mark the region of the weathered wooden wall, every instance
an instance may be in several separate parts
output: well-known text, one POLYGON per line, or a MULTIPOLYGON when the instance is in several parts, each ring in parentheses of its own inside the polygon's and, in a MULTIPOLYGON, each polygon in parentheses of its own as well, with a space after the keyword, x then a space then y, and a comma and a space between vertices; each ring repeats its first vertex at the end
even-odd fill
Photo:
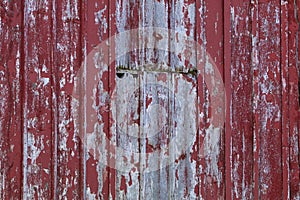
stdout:
MULTIPOLYGON (((0 165, 0 199, 249 199, 300 199, 299 170, 299 119, 299 49, 300 2, 296 0, 168 0, 25 0, 0 0, 0 165), (160 42, 154 42, 154 48, 147 48, 147 27, 157 27, 168 29, 166 51, 158 48, 160 42), (192 141, 191 145, 175 160, 167 156, 178 150, 171 145, 164 153, 164 149, 177 134, 185 136, 180 142, 192 141), (217 72, 225 87, 226 99, 217 100, 211 88, 221 88, 217 80, 210 84, 212 78, 217 72), (136 38, 140 33, 132 34, 124 40, 112 41, 111 36, 140 27, 144 38, 136 38), (178 33, 193 39, 200 48, 188 48, 178 40, 178 33), (214 107, 219 101, 224 103, 227 110, 221 109, 219 115, 226 114, 225 122, 217 121, 214 107), (115 58, 119 51, 124 51, 126 55, 115 58), (173 161, 167 164, 161 162, 167 158, 173 161), (204 65, 200 70, 195 63, 204 65), (100 52, 101 44, 107 48, 100 52), (158 148, 161 152, 154 155, 158 148)), ((158 41, 162 35, 155 35, 158 41)))

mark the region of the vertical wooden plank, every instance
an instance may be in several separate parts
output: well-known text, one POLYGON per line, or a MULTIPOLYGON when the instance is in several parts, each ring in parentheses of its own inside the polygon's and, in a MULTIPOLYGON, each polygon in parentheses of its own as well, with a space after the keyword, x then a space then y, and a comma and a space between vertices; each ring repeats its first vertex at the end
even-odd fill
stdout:
MULTIPOLYGON (((216 2, 206 1, 196 1, 196 35, 197 41, 200 46, 197 50, 197 56, 198 82, 198 103, 199 111, 198 122, 199 136, 198 141, 199 145, 198 150, 198 155, 199 163, 198 170, 199 176, 198 180, 199 196, 200 199, 210 199, 225 198, 225 157, 224 150, 225 138, 223 126, 223 122, 219 123, 224 116, 225 112, 224 107, 220 108, 215 108, 216 105, 221 106, 218 102, 220 100, 224 103, 229 101, 223 97, 225 91, 223 87, 218 87, 217 93, 212 92, 212 85, 216 86, 219 84, 224 87, 223 78, 227 76, 224 73, 224 63, 230 71, 230 26, 226 26, 231 23, 225 20, 229 19, 230 2, 222 4, 216 2), (218 109, 220 115, 216 116, 214 109, 218 109), (218 95, 218 100, 214 97, 218 95), (226 47, 224 52, 224 45, 226 47)), ((226 135, 226 141, 230 141, 229 135, 226 135)))
POLYGON ((282 87, 281 95, 281 99, 282 103, 281 108, 282 117, 281 115, 282 122, 282 126, 281 130, 282 136, 282 158, 281 162, 282 170, 282 189, 283 193, 282 198, 285 199, 290 199, 289 192, 289 173, 290 169, 289 160, 289 119, 288 121, 289 115, 288 116, 289 104, 288 85, 287 83, 289 79, 288 68, 288 10, 287 1, 281 1, 280 5, 280 9, 281 39, 280 43, 281 49, 281 89, 282 87))
POLYGON ((258 163, 259 183, 259 198, 275 198, 282 197, 282 178, 281 155, 281 89, 281 79, 280 74, 281 70, 280 63, 281 58, 280 45, 280 5, 278 1, 259 2, 256 5, 258 10, 257 21, 258 25, 257 30, 258 35, 256 35, 257 43, 257 67, 254 75, 257 81, 257 90, 255 90, 255 98, 257 102, 257 107, 255 110, 255 127, 257 131, 257 138, 259 146, 256 146, 259 157, 258 163))
POLYGON ((135 130, 129 129, 130 125, 126 122, 136 122, 132 124, 139 127, 140 114, 136 112, 134 116, 128 113, 134 106, 140 106, 136 104, 130 105, 132 96, 136 93, 139 88, 140 77, 135 73, 120 72, 119 69, 130 69, 134 70, 139 69, 141 63, 140 58, 139 40, 138 40, 140 32, 137 29, 140 23, 140 9, 141 1, 117 1, 113 1, 115 5, 112 11, 116 13, 116 16, 112 20, 116 21, 116 25, 111 27, 116 30, 112 33, 121 34, 128 31, 125 38, 120 38, 121 40, 125 40, 126 45, 121 45, 122 42, 116 41, 115 45, 112 50, 116 52, 116 56, 113 58, 115 62, 112 63, 112 69, 118 69, 117 74, 113 72, 111 74, 112 79, 116 78, 116 89, 114 93, 116 97, 115 102, 117 104, 112 106, 115 112, 116 127, 115 132, 117 150, 115 155, 123 155, 124 159, 117 159, 116 184, 116 198, 127 199, 136 199, 140 198, 141 189, 141 174, 139 166, 140 158, 138 154, 139 148, 139 144, 135 134, 135 130), (124 51, 126 55, 117 55, 120 49, 124 51), (122 168, 126 168, 128 166, 132 166, 132 168, 123 171, 122 168), (119 106, 119 101, 122 101, 119 106), (129 137, 134 135, 135 137, 129 137))
POLYGON ((227 121, 230 121, 232 143, 230 149, 231 165, 230 163, 231 171, 230 183, 226 183, 226 187, 230 187, 231 193, 233 199, 252 199, 252 182, 253 160, 253 138, 252 103, 252 77, 251 52, 252 48, 251 39, 251 6, 250 1, 248 2, 232 1, 232 5, 230 9, 231 15, 231 71, 230 69, 231 77, 230 81, 230 85, 226 87, 231 87, 232 91, 230 95, 231 100, 230 109, 230 119, 227 118, 227 121))
POLYGON ((258 118, 257 114, 255 114, 258 109, 258 94, 257 96, 258 90, 259 81, 258 72, 258 47, 257 49, 258 43, 258 21, 257 23, 258 17, 258 2, 258 0, 251 1, 252 6, 251 10, 252 22, 252 45, 251 62, 253 69, 253 98, 252 96, 253 106, 252 110, 253 114, 253 157, 254 155, 253 164, 253 198, 258 200, 259 196, 259 159, 260 139, 258 129, 258 125, 256 125, 258 120, 258 118))
POLYGON ((199 171, 199 199, 203 199, 207 198, 207 190, 206 186, 207 182, 206 164, 207 166, 206 160, 206 156, 204 153, 203 145, 207 134, 206 128, 207 129, 208 108, 207 95, 207 89, 205 81, 205 77, 203 75, 205 70, 206 55, 207 57, 206 47, 207 43, 206 38, 207 31, 205 25, 205 21, 204 17, 206 12, 206 8, 205 1, 200 1, 197 5, 196 10, 200 13, 196 15, 196 23, 197 21, 196 27, 197 41, 200 45, 200 49, 197 49, 200 61, 197 59, 197 64, 204 68, 204 69, 199 71, 200 75, 199 74, 197 78, 198 88, 198 116, 199 120, 198 124, 199 128, 199 133, 198 131, 199 137, 198 153, 199 165, 198 167, 199 171))
POLYGON ((57 143, 58 137, 58 110, 57 93, 58 89, 57 84, 58 80, 56 69, 57 69, 56 64, 56 41, 56 33, 57 29, 56 24, 56 16, 57 12, 56 5, 56 1, 52 1, 51 6, 52 10, 51 21, 52 21, 50 29, 52 30, 51 37, 52 44, 51 49, 49 53, 51 57, 51 71, 50 69, 51 77, 51 89, 52 87, 51 93, 52 91, 51 101, 52 117, 51 115, 52 121, 52 133, 51 138, 52 136, 51 143, 52 148, 51 151, 52 160, 51 165, 51 174, 52 178, 51 189, 51 197, 52 199, 56 199, 57 193, 57 182, 58 178, 57 175, 58 164, 57 159, 57 151, 58 147, 57 143))
MULTIPOLYGON (((215 143, 219 147, 216 149, 211 149, 206 157, 206 171, 207 175, 206 180, 206 198, 210 199, 211 198, 215 199, 218 198, 225 198, 225 166, 224 168, 225 160, 224 148, 225 140, 224 130, 222 124, 217 124, 221 127, 214 127, 216 125, 210 120, 216 117, 216 113, 210 111, 216 99, 212 98, 214 94, 211 90, 209 95, 206 95, 208 110, 207 109, 206 136, 204 137, 212 137, 211 135, 215 134, 219 135, 217 141, 209 140, 209 142, 215 143), (212 133, 211 127, 213 127, 213 132, 212 133)), ((224 50, 223 48, 225 45, 223 37, 226 28, 224 22, 225 17, 229 17, 223 15, 224 11, 223 5, 217 1, 204 1, 205 9, 204 20, 206 33, 206 47, 205 52, 210 56, 210 60, 206 58, 207 59, 205 69, 205 73, 208 73, 210 69, 208 63, 214 63, 216 70, 220 75, 218 81, 223 82, 222 78, 224 77, 224 50)), ((213 81, 209 79, 204 81, 206 82, 213 81)), ((225 110, 221 110, 220 112, 225 112, 225 110)), ((224 91, 219 91, 217 92, 221 93, 224 91)), ((224 103, 227 101, 223 99, 224 103)), ((226 48, 230 48, 228 45, 226 48)))
POLYGON ((114 47, 108 37, 114 34, 114 28, 117 24, 112 24, 111 20, 116 17, 114 7, 110 7, 116 2, 101 1, 86 1, 87 20, 85 25, 86 37, 86 59, 85 63, 82 67, 82 75, 83 87, 81 93, 82 97, 80 100, 80 106, 83 107, 83 120, 81 124, 83 127, 82 134, 84 139, 84 143, 87 153, 85 163, 86 167, 86 191, 85 198, 90 199, 105 199, 116 198, 116 188, 115 169, 103 161, 110 161, 115 158, 115 153, 108 142, 115 142, 115 135, 111 126, 111 93, 114 89, 114 80, 111 80, 111 75, 116 76, 109 70, 114 65, 109 65, 110 56, 110 52, 114 47), (103 46, 100 50, 98 45, 103 46))
MULTIPOLYGON (((207 198, 211 197, 214 198, 225 198, 225 131, 223 125, 224 121, 223 121, 222 117, 226 111, 223 106, 217 103, 218 107, 218 113, 212 111, 214 105, 217 104, 213 101, 217 101, 226 102, 226 94, 224 97, 224 92, 227 93, 222 86, 223 86, 225 74, 224 71, 224 49, 226 44, 223 37, 226 30, 225 26, 224 17, 224 4, 222 4, 218 0, 214 1, 205 1, 206 10, 206 14, 204 15, 205 23, 205 28, 207 32, 206 43, 207 41, 206 47, 207 55, 209 55, 205 69, 205 73, 209 73, 210 69, 210 63, 214 64, 214 75, 212 80, 205 80, 206 82, 215 81, 217 82, 211 84, 215 85, 218 89, 218 93, 216 96, 221 99, 216 99, 214 92, 211 88, 209 92, 208 113, 208 118, 213 118, 211 119, 219 118, 220 122, 218 123, 213 122, 208 119, 206 128, 209 130, 211 125, 215 126, 214 128, 214 132, 218 132, 219 138, 217 141, 209 140, 214 143, 217 142, 218 148, 211 150, 211 158, 208 158, 213 162, 209 163, 209 175, 212 179, 212 190, 206 185, 208 192, 209 196, 207 198), (214 155, 216 155, 216 159, 214 160, 214 155), (214 29, 214 33, 210 33, 213 31, 214 29)), ((210 179, 208 176, 208 183, 210 179)), ((230 48, 228 45, 226 48, 230 48)))
POLYGON ((23 54, 22 45, 22 30, 23 26, 22 22, 23 14, 22 3, 18 1, 2 1, 0 4, 0 55, 0 131, 0 150, 1 154, 0 159, 0 199, 7 199, 11 198, 16 199, 20 199, 22 195, 21 187, 22 189, 22 133, 22 96, 20 92, 22 88, 22 63, 21 54, 23 54))
MULTIPOLYGON (((169 38, 164 38, 169 41, 169 47, 167 51, 163 52, 169 56, 165 60, 168 71, 177 71, 185 73, 188 73, 186 77, 178 74, 169 80, 168 87, 173 88, 174 98, 181 98, 181 95, 179 91, 182 91, 181 85, 176 82, 183 80, 190 84, 195 84, 193 79, 195 79, 194 74, 190 72, 196 69, 196 53, 195 44, 196 39, 195 35, 196 29, 196 14, 195 16, 196 5, 195 1, 180 1, 176 0, 165 4, 166 9, 164 13, 168 17, 164 18, 166 22, 160 24, 160 27, 167 28, 169 29, 169 38)), ((198 192, 196 188, 197 176, 197 161, 193 156, 198 152, 194 152, 193 145, 197 145, 196 128, 191 138, 184 138, 183 143, 189 141, 191 146, 189 147, 178 157, 175 162, 169 164, 166 169, 160 169, 160 182, 161 188, 160 195, 166 193, 165 189, 168 189, 169 193, 169 198, 196 198, 198 192), (168 184, 167 188, 163 187, 168 184)), ((184 121, 188 124, 189 120, 187 116, 182 115, 182 117, 178 118, 174 126, 174 129, 179 131, 173 132, 169 132, 169 138, 174 138, 183 133, 180 129, 181 119, 183 123, 184 121)), ((174 152, 178 151, 177 147, 170 146, 168 151, 170 152, 170 157, 174 156, 174 152)), ((170 105, 172 112, 176 111, 180 104, 178 104, 170 105)), ((189 133, 190 129, 186 129, 186 133, 189 133)), ((185 100, 181 104, 186 105, 185 100)), ((190 102, 194 102, 192 97, 190 102)), ((158 26, 155 23, 154 26, 158 26)))
POLYGON ((117 159, 116 164, 117 171, 116 178, 116 197, 122 199, 135 199, 139 198, 140 192, 139 175, 140 175, 139 168, 139 163, 140 157, 138 156, 139 148, 139 120, 140 116, 139 111, 140 109, 138 104, 140 99, 139 96, 140 89, 139 82, 140 78, 136 73, 118 72, 116 79, 116 88, 115 107, 115 111, 112 116, 116 121, 117 148, 116 153, 120 159, 117 159))
MULTIPOLYGON (((196 10, 200 14, 196 15, 197 19, 197 40, 201 46, 199 54, 200 54, 200 61, 197 61, 197 64, 203 65, 203 70, 200 70, 200 77, 198 77, 198 87, 199 120, 200 124, 199 125, 200 135, 199 139, 200 147, 199 156, 200 154, 199 178, 200 198, 208 199, 225 198, 225 189, 224 185, 225 177, 225 157, 224 150, 225 138, 223 124, 215 123, 212 120, 218 118, 212 110, 216 103, 214 98, 215 94, 210 90, 209 85, 214 85, 215 78, 218 78, 217 82, 222 85, 224 84, 223 80, 224 74, 224 44, 223 34, 230 29, 225 29, 226 21, 223 20, 228 19, 227 12, 225 13, 227 6, 225 7, 218 2, 210 1, 199 1, 196 10), (210 74, 212 69, 214 74, 215 75, 210 74)), ((226 32, 225 36, 229 44, 228 33, 226 32)), ((230 61, 230 55, 225 62, 230 61)), ((219 112, 226 112, 222 108, 219 112)), ((228 100, 222 99, 224 103, 228 100)), ((224 92, 219 90, 220 94, 224 92)))
MULTIPOLYGON (((111 39, 109 40, 109 44, 111 48, 109 49, 108 76, 108 82, 109 86, 108 93, 111 98, 116 90, 116 56, 117 44, 113 37, 117 32, 116 21, 115 13, 117 8, 116 3, 115 1, 110 1, 109 4, 109 36, 111 39)), ((118 192, 116 183, 117 181, 117 177, 118 171, 116 167, 118 155, 116 150, 117 146, 113 146, 109 149, 110 153, 115 154, 110 161, 112 163, 110 166, 110 178, 109 180, 111 184, 110 185, 111 198, 115 199, 116 197, 117 199, 117 192, 118 192)), ((108 135, 112 137, 110 139, 115 145, 117 140, 117 135, 114 136, 113 134, 116 133, 116 126, 115 119, 113 119, 113 102, 110 102, 109 107, 109 125, 108 123, 109 129, 109 133, 108 135)), ((111 100, 114 101, 114 99, 111 100)))
POLYGON ((300 199, 299 172, 299 63, 298 65, 299 56, 299 2, 295 1, 288 1, 288 50, 288 81, 286 82, 288 89, 288 102, 289 132, 289 144, 288 148, 289 156, 289 199, 300 199))
POLYGON ((55 41, 55 53, 54 55, 56 59, 53 67, 53 72, 56 77, 56 82, 53 83, 56 90, 56 106, 57 128, 57 156, 57 185, 56 198, 81 199, 82 197, 82 182, 81 157, 83 157, 79 132, 76 119, 73 114, 78 108, 72 101, 71 93, 74 85, 74 78, 81 65, 82 56, 81 33, 81 1, 67 1, 56 1, 55 41))
MULTIPOLYGON (((161 167, 161 160, 160 155, 152 158, 151 153, 157 151, 157 148, 162 148, 165 144, 163 140, 161 145, 160 142, 161 138, 156 136, 156 134, 167 134, 163 128, 162 131, 157 131, 154 138, 147 138, 149 131, 144 125, 146 121, 150 121, 159 115, 156 110, 149 116, 149 120, 147 120, 148 110, 156 97, 154 97, 151 103, 147 103, 147 99, 152 97, 147 95, 152 92, 145 86, 152 82, 159 84, 155 76, 150 73, 140 73, 140 82, 139 82, 141 89, 140 93, 141 103, 139 104, 140 108, 140 126, 139 153, 146 155, 147 154, 151 156, 140 156, 140 198, 142 199, 167 197, 166 188, 168 188, 168 170, 165 166, 161 167), (152 164, 158 168, 154 170, 144 170, 152 164)), ((168 67, 168 52, 163 50, 156 49, 156 42, 158 42, 157 38, 153 37, 147 28, 159 27, 164 28, 168 28, 169 16, 168 8, 169 8, 167 1, 156 1, 146 0, 140 2, 139 11, 139 27, 142 31, 141 35, 143 39, 139 41, 140 55, 139 54, 140 70, 147 70, 147 65, 158 66, 154 69, 160 69, 158 68, 167 69, 168 67), (147 38, 153 38, 154 48, 147 48, 147 38)), ((163 85, 170 80, 169 75, 164 74, 167 78, 161 81, 163 85)), ((163 93, 162 91, 158 90, 157 93, 163 93)), ((166 113, 170 112, 167 108, 166 113)))
POLYGON ((50 54, 52 47, 51 28, 52 6, 51 2, 45 1, 25 1, 24 14, 24 62, 24 79, 23 115, 24 119, 23 146, 23 198, 50 198, 53 180, 51 176, 52 162, 52 158, 51 154, 52 150, 52 107, 51 102, 52 96, 51 83, 52 78, 51 69, 52 59, 50 54))
MULTIPOLYGON (((195 192, 198 193, 199 200, 206 198, 206 187, 205 189, 206 181, 206 175, 204 170, 205 164, 205 155, 203 154, 202 145, 204 142, 206 131, 205 133, 207 115, 206 112, 206 106, 205 102, 206 90, 203 74, 204 70, 200 70, 200 74, 197 78, 197 93, 198 99, 197 103, 198 103, 197 123, 197 137, 198 143, 195 147, 196 151, 195 149, 197 163, 196 168, 197 166, 197 182, 198 180, 197 188, 195 192)), ((196 16, 196 40, 200 47, 197 50, 197 65, 203 66, 205 58, 206 52, 205 53, 206 45, 206 33, 204 23, 204 18, 203 18, 205 11, 204 1, 203 0, 199 1, 196 1, 196 10, 195 8, 196 16)))
MULTIPOLYGON (((87 78, 86 98, 87 114, 90 115, 89 110, 93 115, 97 115, 96 120, 87 118, 87 128, 86 132, 87 142, 87 147, 90 154, 87 160, 87 197, 112 198, 120 197, 129 198, 137 198, 140 193, 136 190, 139 183, 138 170, 134 170, 125 173, 121 170, 116 170, 117 165, 123 163, 117 163, 118 157, 118 146, 121 142, 130 143, 130 140, 126 141, 121 140, 116 127, 118 122, 114 117, 113 112, 120 109, 115 105, 116 97, 116 90, 123 85, 116 87, 116 67, 123 69, 136 68, 137 60, 137 56, 135 48, 137 48, 135 35, 128 35, 120 41, 114 41, 116 38, 108 38, 115 35, 131 29, 137 28, 138 17, 136 12, 140 5, 136 2, 122 1, 110 2, 109 5, 105 2, 101 3, 88 1, 88 10, 94 10, 94 15, 88 14, 88 27, 98 30, 98 34, 91 31, 87 33, 88 51, 86 74, 82 74, 87 78), (116 52, 120 48, 126 53, 124 56, 116 57, 116 52), (122 45, 122 41, 126 43, 126 46, 122 45), (99 127, 95 129, 94 124, 99 127), (98 156, 106 156, 103 158, 98 156), (98 177, 94 177, 96 173, 98 177)), ((131 160, 131 153, 129 152, 124 159, 131 160)))

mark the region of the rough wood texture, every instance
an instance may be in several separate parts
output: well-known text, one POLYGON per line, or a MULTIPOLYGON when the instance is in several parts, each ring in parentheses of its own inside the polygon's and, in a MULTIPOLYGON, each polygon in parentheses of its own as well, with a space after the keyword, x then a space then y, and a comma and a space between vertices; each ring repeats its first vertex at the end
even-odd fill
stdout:
POLYGON ((299 170, 300 117, 299 108, 299 50, 300 2, 295 0, 225 0, 221 1, 213 0, 102 0, 42 0, 1 0, 0 8, 0 199, 296 199, 300 199, 299 170), (225 121, 220 120, 225 115, 225 121))
POLYGON ((232 1, 233 8, 231 14, 232 23, 231 54, 232 65, 231 74, 232 92, 231 96, 232 100, 232 116, 231 123, 232 147, 231 154, 232 158, 231 163, 231 175, 232 181, 231 185, 232 189, 231 191, 233 199, 251 199, 252 192, 253 154, 253 130, 252 107, 252 86, 253 78, 251 58, 251 17, 250 19, 251 6, 250 2, 232 1))
POLYGON ((24 26, 22 22, 23 6, 20 1, 2 1, 0 9, 0 35, 1 39, 0 46, 1 51, 0 62, 0 107, 0 133, 1 147, 0 163, 1 168, 0 177, 1 181, 0 186, 0 193, 1 199, 7 199, 11 198, 16 199, 20 198, 22 194, 22 157, 23 153, 22 144, 22 134, 25 128, 24 125, 23 110, 22 110, 24 103, 23 93, 24 87, 24 70, 23 41, 23 34, 24 26))

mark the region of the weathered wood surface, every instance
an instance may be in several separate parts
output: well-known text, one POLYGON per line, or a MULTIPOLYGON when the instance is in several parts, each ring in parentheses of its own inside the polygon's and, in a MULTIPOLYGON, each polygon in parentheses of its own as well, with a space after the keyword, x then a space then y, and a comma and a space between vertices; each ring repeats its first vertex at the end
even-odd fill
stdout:
POLYGON ((156 0, 118 0, 114 1, 80 0, 33 1, 1 0, 0 5, 0 127, 0 199, 296 199, 300 199, 299 170, 299 50, 300 2, 292 0, 252 1, 230 0, 174 0, 170 1, 156 0), (153 33, 150 27, 157 27, 153 33))

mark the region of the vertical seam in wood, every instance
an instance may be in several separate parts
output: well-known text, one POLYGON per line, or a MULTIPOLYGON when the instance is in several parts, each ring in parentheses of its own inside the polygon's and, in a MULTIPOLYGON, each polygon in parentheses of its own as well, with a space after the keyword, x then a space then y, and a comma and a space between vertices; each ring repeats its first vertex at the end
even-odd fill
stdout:
MULTIPOLYGON (((172 37, 174 36, 172 35, 174 30, 172 29, 173 27, 171 23, 174 18, 174 12, 173 8, 174 4, 174 0, 169 0, 171 1, 168 1, 168 23, 168 46, 169 50, 168 59, 167 63, 169 63, 169 67, 171 68, 171 71, 174 67, 172 61, 172 56, 170 52, 172 52, 173 48, 172 50, 171 36, 172 37)), ((171 181, 172 183, 171 170, 172 164, 170 164, 167 169, 167 188, 168 193, 167 197, 170 199, 172 198, 172 194, 170 193, 171 189, 171 181)), ((175 79, 172 73, 171 78, 171 82, 172 92, 175 90, 174 85, 173 83, 175 82, 174 79, 175 79)), ((174 100, 173 105, 171 105, 171 112, 174 113, 175 107, 175 102, 174 100)), ((170 138, 172 138, 172 132, 170 132, 169 135, 170 138)), ((171 152, 169 151, 173 149, 168 149, 168 152, 171 152)), ((175 97, 175 94, 174 95, 175 97)))
POLYGON ((22 78, 21 83, 21 91, 23 91, 23 93, 20 98, 22 99, 20 101, 22 106, 21 111, 22 115, 21 120, 22 129, 21 135, 22 133, 22 155, 23 153, 21 167, 22 175, 21 198, 24 199, 27 197, 27 178, 26 174, 27 168, 27 129, 26 131, 27 123, 26 119, 27 115, 27 88, 26 75, 27 75, 26 71, 26 67, 27 43, 26 44, 27 28, 26 23, 27 19, 26 12, 27 4, 27 0, 26 1, 22 1, 21 5, 22 13, 22 22, 21 24, 22 28, 21 50, 21 54, 20 73, 22 78))
MULTIPOLYGON (((201 193, 200 182, 201 181, 200 174, 200 168, 199 166, 201 157, 200 156, 201 143, 200 142, 200 122, 199 113, 200 115, 199 109, 200 105, 199 90, 199 78, 197 73, 197 84, 196 88, 197 100, 196 121, 196 139, 198 152, 196 164, 196 178, 198 186, 198 194, 197 194, 199 198, 200 199, 202 195, 201 193)), ((199 62, 198 57, 199 59, 198 53, 201 53, 201 50, 199 49, 198 48, 199 45, 201 48, 198 38, 198 31, 201 31, 201 29, 203 29, 202 25, 200 30, 199 30, 198 26, 200 22, 199 17, 201 17, 201 13, 200 10, 202 5, 202 1, 198 0, 195 4, 195 13, 196 11, 195 18, 195 40, 197 45, 196 48, 196 64, 198 69, 199 62), (197 15, 198 13, 199 15, 199 16, 197 15), (199 50, 200 50, 200 52, 198 52, 199 50)))
MULTIPOLYGON (((112 49, 111 42, 111 20, 111 5, 113 1, 109 1, 108 6, 108 20, 109 28, 107 29, 108 33, 108 40, 109 44, 108 53, 108 85, 109 85, 108 89, 109 99, 110 100, 111 100, 111 89, 110 85, 111 81, 111 66, 109 65, 114 65, 110 62, 111 60, 111 47, 112 49)), ((107 167, 108 171, 108 181, 109 179, 108 186, 108 197, 111 198, 113 188, 111 186, 111 178, 112 174, 111 171, 111 167, 107 167)), ((109 101, 108 105, 109 110, 108 113, 108 130, 107 135, 114 137, 110 134, 111 128, 111 111, 112 107, 111 102, 109 101)), ((109 147, 109 153, 111 152, 111 148, 114 148, 110 146, 109 147)), ((110 158, 108 158, 109 163, 111 162, 110 158)), ((102 40, 101 42, 103 42, 102 40)))
MULTIPOLYGON (((142 72, 139 77, 138 83, 139 93, 138 109, 139 117, 139 137, 138 141, 139 151, 139 167, 138 171, 139 175, 139 195, 138 200, 143 200, 143 195, 144 191, 143 189, 145 184, 143 183, 145 182, 143 168, 143 164, 144 160, 141 153, 144 149, 142 144, 141 143, 141 134, 143 126, 140 124, 144 124, 141 121, 141 113, 142 111, 140 103, 142 101, 141 96, 142 98, 142 90, 141 86, 143 81, 145 77, 143 72, 142 72)), ((144 38, 144 14, 145 10, 141 6, 141 5, 145 5, 145 0, 141 0, 141 4, 139 0, 138 7, 139 14, 138 19, 140 20, 138 24, 138 27, 134 27, 134 28, 138 28, 140 34, 140 28, 142 28, 142 37, 143 35, 142 41, 144 38)), ((146 63, 144 62, 145 56, 145 52, 142 45, 139 40, 138 46, 140 50, 139 49, 138 55, 139 61, 138 63, 143 66, 146 63)))
MULTIPOLYGON (((114 78, 116 73, 115 72, 115 58, 111 56, 115 56, 114 50, 115 48, 115 43, 113 35, 116 33, 112 30, 114 25, 112 22, 112 18, 115 17, 113 8, 115 7, 115 1, 109 1, 108 6, 108 25, 109 23, 108 34, 109 45, 108 54, 108 81, 109 86, 108 88, 109 100, 108 123, 108 135, 111 135, 111 137, 114 137, 112 133, 111 132, 113 127, 112 124, 112 111, 113 107, 112 106, 112 98, 113 90, 115 90, 115 83, 114 78)), ((113 198, 114 200, 116 193, 116 186, 115 186, 117 170, 115 169, 116 161, 117 160, 111 160, 111 158, 107 158, 109 159, 109 163, 113 163, 111 167, 110 167, 108 167, 108 173, 109 181, 108 192, 109 198, 113 198), (114 167, 113 169, 112 167, 113 165, 114 167), (112 184, 113 182, 113 186, 112 188, 112 184)), ((109 152, 115 152, 115 148, 113 145, 109 147, 109 152)))
POLYGON ((231 188, 232 188, 231 173, 231 144, 232 146, 231 137, 231 82, 231 0, 224 0, 224 72, 225 92, 226 96, 225 115, 225 185, 225 196, 228 200, 232 199, 231 188))
MULTIPOLYGON (((87 146, 85 130, 82 127, 83 122, 81 118, 83 117, 85 121, 86 117, 86 110, 83 111, 84 115, 81 115, 79 120, 80 122, 79 131, 79 135, 81 135, 82 136, 81 141, 81 157, 80 164, 81 168, 80 173, 81 185, 82 193, 81 191, 82 199, 85 200, 86 198, 86 152, 86 146, 87 146)), ((80 38, 80 48, 81 46, 80 52, 80 56, 81 64, 79 70, 80 71, 81 71, 83 66, 84 70, 86 70, 86 61, 87 55, 86 48, 87 50, 86 41, 86 29, 87 13, 86 15, 87 1, 85 0, 81 0, 80 7, 80 16, 81 14, 80 21, 80 33, 81 31, 80 38)), ((80 104, 79 108, 80 112, 82 107, 80 104)), ((80 87, 82 86, 81 81, 79 81, 80 87)), ((82 77, 80 77, 80 80, 82 80, 82 77)), ((85 81, 84 83, 84 88, 85 86, 85 81)), ((84 103, 84 108, 85 106, 85 101, 84 103)), ((79 90, 82 91, 82 89, 79 90)))
POLYGON ((58 108, 57 95, 58 91, 57 82, 58 78, 57 73, 57 64, 55 59, 56 55, 56 43, 57 45, 56 32, 57 31, 56 24, 57 20, 56 19, 56 0, 52 0, 52 15, 51 22, 52 20, 51 27, 52 31, 51 36, 51 40, 53 43, 51 49, 51 72, 52 76, 51 81, 51 85, 53 85, 54 86, 52 90, 51 100, 51 105, 53 106, 52 115, 54 123, 52 126, 53 127, 52 138, 52 146, 51 150, 52 156, 51 178, 52 178, 51 184, 52 186, 51 197, 52 199, 56 199, 57 184, 57 144, 58 122, 58 108))

